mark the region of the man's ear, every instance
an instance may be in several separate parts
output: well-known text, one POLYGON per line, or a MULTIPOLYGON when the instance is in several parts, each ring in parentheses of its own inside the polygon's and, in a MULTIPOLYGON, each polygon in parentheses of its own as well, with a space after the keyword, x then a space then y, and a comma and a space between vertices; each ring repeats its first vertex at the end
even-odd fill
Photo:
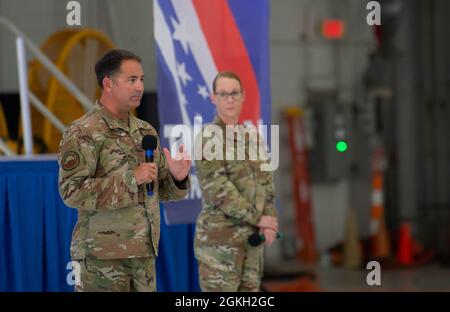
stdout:
POLYGON ((103 89, 106 90, 110 90, 112 87, 112 80, 107 76, 105 76, 102 81, 103 89))

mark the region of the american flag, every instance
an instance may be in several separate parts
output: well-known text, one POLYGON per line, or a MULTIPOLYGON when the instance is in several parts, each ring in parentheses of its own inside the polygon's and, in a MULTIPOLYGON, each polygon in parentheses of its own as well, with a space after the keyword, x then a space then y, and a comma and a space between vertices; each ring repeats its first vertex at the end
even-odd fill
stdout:
MULTIPOLYGON (((240 117, 242 122, 250 121, 255 124, 270 124, 270 115, 271 107, 269 71, 269 0, 154 0, 154 35, 157 46, 157 62, 158 66, 157 81, 158 106, 161 128, 161 145, 166 146, 172 145, 164 135, 164 127, 169 128, 173 125, 183 124, 192 127, 196 116, 201 116, 204 123, 211 122, 215 114, 215 108, 209 97, 215 75, 220 71, 234 71, 240 76, 247 96, 240 117)), ((168 224, 187 223, 195 222, 197 216, 201 209, 201 195, 194 169, 191 173, 192 188, 186 200, 164 204, 164 216, 168 224)))

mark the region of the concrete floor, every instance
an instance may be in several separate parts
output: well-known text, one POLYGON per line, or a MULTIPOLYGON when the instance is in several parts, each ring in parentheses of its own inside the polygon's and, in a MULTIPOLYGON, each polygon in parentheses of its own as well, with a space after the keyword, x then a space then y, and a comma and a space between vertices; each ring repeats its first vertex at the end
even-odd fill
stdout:
POLYGON ((412 269, 381 270, 381 276, 380 285, 368 286, 366 279, 369 271, 338 268, 320 268, 316 270, 318 283, 321 288, 327 291, 342 291, 346 292, 351 291, 446 291, 450 291, 450 269, 435 265, 412 269))
POLYGON ((369 286, 366 280, 369 270, 355 269, 348 269, 335 267, 313 266, 303 266, 294 262, 284 264, 277 269, 273 268, 266 268, 267 273, 263 280, 263 288, 268 291, 318 291, 341 292, 352 292, 357 291, 370 292, 374 291, 397 292, 450 292, 450 268, 435 264, 431 264, 423 267, 411 269, 381 269, 380 278, 380 285, 369 286), (278 269, 283 266, 282 270, 278 269))

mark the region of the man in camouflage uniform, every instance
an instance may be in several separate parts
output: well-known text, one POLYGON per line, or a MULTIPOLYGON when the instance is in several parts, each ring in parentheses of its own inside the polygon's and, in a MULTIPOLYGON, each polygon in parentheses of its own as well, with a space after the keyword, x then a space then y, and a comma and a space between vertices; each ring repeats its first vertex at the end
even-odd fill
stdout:
POLYGON ((60 166, 59 175, 59 190, 64 201, 68 206, 78 209, 78 221, 74 229, 71 246, 71 258, 81 264, 81 284, 76 286, 77 291, 156 291, 155 270, 155 257, 157 256, 160 230, 159 200, 175 200, 184 198, 189 187, 188 174, 191 162, 184 159, 183 147, 180 147, 179 154, 173 160, 165 147, 163 154, 159 145, 154 152, 154 163, 146 163, 141 143, 144 135, 157 135, 156 130, 146 122, 133 116, 130 111, 138 107, 144 90, 143 81, 143 72, 139 57, 125 50, 111 50, 98 61, 95 68, 98 82, 102 90, 101 97, 90 112, 71 124, 64 133, 59 149, 58 160, 60 166), (154 183, 153 196, 147 196, 145 185, 150 182, 154 183))
MULTIPOLYGON (((196 168, 202 192, 203 202, 203 207, 196 224, 195 245, 195 254, 198 261, 200 285, 203 291, 259 291, 263 267, 263 246, 251 247, 247 242, 249 235, 259 232, 265 236, 265 243, 268 247, 274 241, 278 227, 277 214, 274 202, 274 189, 272 173, 261 169, 262 159, 250 160, 249 151, 252 147, 244 134, 238 132, 236 136, 232 135, 231 140, 233 144, 241 140, 245 142, 245 160, 237 160, 238 148, 230 158, 225 156, 229 152, 226 142, 229 138, 220 140, 218 146, 223 147, 223 157, 214 159, 209 158, 204 154, 202 160, 196 160, 196 168)), ((212 124, 220 128, 223 135, 227 133, 227 126, 237 125, 242 104, 244 100, 244 93, 241 82, 238 76, 231 72, 222 72, 217 75, 213 83, 213 93, 211 98, 217 109, 217 115, 212 124)), ((209 135, 204 133, 211 125, 203 129, 203 138, 196 137, 196 146, 201 145, 204 153, 209 135)))

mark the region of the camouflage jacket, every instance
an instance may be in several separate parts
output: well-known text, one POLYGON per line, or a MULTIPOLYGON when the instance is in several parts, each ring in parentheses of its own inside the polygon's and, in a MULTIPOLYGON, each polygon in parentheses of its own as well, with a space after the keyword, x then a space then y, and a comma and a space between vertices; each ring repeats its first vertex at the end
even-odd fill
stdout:
POLYGON ((154 151, 154 160, 158 165, 158 179, 154 183, 154 195, 149 198, 146 194, 145 184, 138 186, 133 171, 139 164, 145 162, 145 156, 141 144, 144 135, 157 135, 156 130, 146 122, 130 115, 129 122, 119 120, 97 102, 93 110, 74 122, 66 129, 59 147, 58 160, 60 166, 59 173, 59 191, 66 205, 78 209, 78 221, 73 232, 71 247, 72 259, 83 259, 88 255, 101 259, 115 259, 145 257, 153 254, 157 255, 160 231, 160 222, 159 201, 175 200, 184 198, 189 187, 189 178, 177 185, 171 175, 164 155, 158 143, 158 149, 154 151))
MULTIPOLYGON (((235 151, 233 160, 228 160, 224 155, 223 160, 206 160, 205 157, 196 161, 196 169, 202 192, 202 210, 197 220, 196 227, 195 246, 222 244, 241 244, 247 241, 248 236, 258 230, 257 225, 261 216, 265 215, 272 216, 278 216, 274 203, 274 188, 272 172, 259 170, 263 160, 250 160, 247 148, 245 154, 245 160, 237 160, 235 151)), ((225 135, 227 127, 217 116, 212 124, 220 127, 225 135)), ((226 140, 222 140, 223 152, 226 153, 226 140)), ((204 135, 202 145, 209 141, 204 135)), ((237 144, 238 138, 234 136, 234 144, 237 144)))

